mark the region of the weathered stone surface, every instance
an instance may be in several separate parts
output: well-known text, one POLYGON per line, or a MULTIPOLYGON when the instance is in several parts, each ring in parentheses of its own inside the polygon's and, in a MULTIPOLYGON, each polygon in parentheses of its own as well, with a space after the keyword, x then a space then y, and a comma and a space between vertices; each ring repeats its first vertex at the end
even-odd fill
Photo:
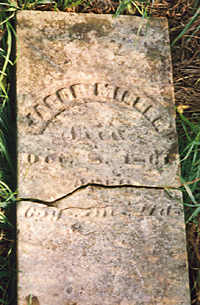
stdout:
POLYGON ((176 136, 174 118, 174 104, 171 80, 169 44, 166 19, 151 19, 147 37, 144 36, 145 24, 135 46, 138 27, 142 19, 135 17, 125 16, 115 19, 109 15, 102 16, 83 14, 82 15, 48 12, 24 12, 18 13, 18 34, 20 38, 20 55, 17 68, 18 106, 19 179, 20 195, 24 197, 34 197, 46 200, 54 200, 66 194, 81 185, 94 182, 110 185, 170 186, 177 184, 178 161, 176 136))
POLYGON ((29 202, 22 202, 18 209, 18 227, 19 231, 18 240, 20 245, 18 254, 19 266, 23 266, 23 272, 19 272, 19 305, 23 303, 28 294, 36 295, 41 305, 61 305, 65 304, 92 305, 108 305, 112 304, 135 305, 189 305, 188 281, 187 274, 183 213, 180 195, 179 191, 173 191, 170 196, 167 191, 161 190, 137 188, 111 188, 87 187, 58 202, 58 208, 50 207, 29 202))
POLYGON ((21 11, 17 18, 17 31, 20 43, 20 54, 17 67, 18 139, 18 183, 19 197, 24 199, 19 203, 17 212, 19 277, 18 287, 19 305, 23 305, 32 293, 41 305, 154 305, 189 305, 188 279, 186 258, 183 211, 179 192, 173 191, 169 194, 163 187, 178 185, 177 173, 179 169, 174 114, 173 92, 171 82, 170 59, 167 24, 165 19, 151 19, 147 37, 145 37, 145 23, 137 39, 137 31, 141 21, 138 17, 122 16, 114 20, 112 16, 30 11, 21 11), (49 204, 56 204, 50 208, 49 204))

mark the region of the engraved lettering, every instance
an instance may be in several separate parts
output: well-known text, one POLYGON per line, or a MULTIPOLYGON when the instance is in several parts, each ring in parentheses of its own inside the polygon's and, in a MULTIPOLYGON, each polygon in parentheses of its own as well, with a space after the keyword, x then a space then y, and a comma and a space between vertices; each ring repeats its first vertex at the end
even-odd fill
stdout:
POLYGON ((161 133, 165 132, 171 128, 171 127, 170 123, 167 122, 160 117, 158 118, 152 122, 152 123, 157 131, 160 133, 161 133))
MULTIPOLYGON (((156 120, 160 117, 160 113, 153 107, 149 107, 147 111, 145 113, 145 117, 147 117, 150 122, 154 122, 156 120)), ((151 103, 150 101, 149 103, 151 103)))
POLYGON ((26 210, 25 215, 25 217, 28 218, 33 217, 36 209, 34 208, 36 207, 30 207, 26 210))
MULTIPOLYGON (((139 102, 140 98, 141 97, 137 97, 133 102, 132 106, 134 106, 139 102)), ((137 108, 136 107, 136 109, 137 109, 137 108)), ((139 110, 139 109, 138 108, 138 110, 139 110)))
MULTIPOLYGON (((67 88, 62 88, 58 90, 54 93, 43 98, 42 102, 36 104, 33 108, 35 114, 28 113, 26 117, 27 117, 27 124, 33 127, 37 133, 40 129, 43 133, 48 126, 50 121, 55 117, 59 116, 60 114, 68 109, 69 101, 72 108, 72 101, 79 103, 94 101, 99 98, 115 99, 119 103, 121 102, 135 109, 149 121, 156 132, 163 133, 164 131, 165 135, 168 129, 172 128, 168 121, 161 118, 160 113, 152 103, 152 102, 148 97, 144 96, 138 96, 138 89, 134 88, 135 92, 131 92, 115 86, 113 85, 101 83, 98 83, 94 85, 82 84, 73 84, 67 88), (46 126, 39 126, 39 130, 36 125, 40 125, 43 123, 38 121, 38 118, 42 119, 46 122, 46 126)), ((101 140, 105 138, 104 134, 100 131, 98 136, 101 140)), ((87 132, 82 136, 91 139, 91 134, 87 132)), ((110 135, 113 139, 117 138, 117 134, 113 135, 111 131, 110 135)), ((134 135, 129 135, 131 140, 131 138, 134 135)))
POLYGON ((74 85, 70 86, 70 90, 73 97, 74 98, 76 98, 77 97, 75 91, 74 90, 74 86, 72 86, 74 85))
POLYGON ((161 209, 160 214, 162 217, 164 215, 165 209, 163 209, 165 208, 161 209))
POLYGON ((33 154, 29 153, 27 157, 28 163, 32 163, 30 164, 35 163, 39 161, 39 157, 33 154))
POLYGON ((156 210, 156 206, 152 206, 154 207, 150 209, 149 216, 153 215, 156 210))
POLYGON ((150 154, 149 160, 150 164, 154 165, 157 169, 159 167, 163 165, 164 165, 165 158, 164 155, 163 155, 160 153, 157 152, 155 153, 151 155, 150 154))
POLYGON ((135 105, 136 98, 134 93, 127 91, 126 91, 124 95, 123 94, 123 98, 122 101, 126 104, 132 107, 133 106, 135 105))
POLYGON ((46 107, 50 109, 51 109, 51 107, 48 102, 48 99, 52 97, 53 96, 49 95, 43 99, 43 101, 46 107))
POLYGON ((142 99, 140 98, 137 102, 135 106, 136 110, 137 109, 143 114, 149 109, 150 109, 152 102, 147 100, 148 99, 142 99))
POLYGON ((94 86, 85 84, 77 84, 70 86, 73 88, 74 96, 74 97, 79 98, 88 98, 88 97, 92 98, 94 96, 95 92, 94 86))
POLYGON ((114 97, 112 98, 116 99, 120 99, 116 96, 118 96, 117 93, 117 91, 118 93, 120 88, 118 87, 116 87, 114 91, 114 97))
POLYGON ((67 158, 62 154, 63 155, 59 156, 59 161, 61 164, 65 164, 67 160, 67 158))
POLYGON ((140 154, 130 155, 131 154, 126 154, 124 162, 126 163, 124 164, 135 164, 142 165, 146 164, 146 158, 140 154))
POLYGON ((125 159, 125 164, 130 164, 129 161, 130 163, 129 158, 129 154, 126 154, 125 159))
POLYGON ((99 133, 99 138, 102 140, 104 140, 103 133, 101 130, 99 133))
POLYGON ((37 218, 43 218, 47 216, 47 214, 46 209, 42 208, 37 208, 35 211, 35 215, 33 215, 37 218))
POLYGON ((56 209, 51 208, 52 209, 48 209, 46 212, 46 217, 47 217, 49 221, 58 221, 62 214, 62 211, 60 211, 56 209))
POLYGON ((38 103, 37 105, 33 107, 35 111, 35 112, 42 120, 42 115, 40 113, 37 109, 39 105, 38 103))
POLYGON ((115 215, 113 207, 95 207, 91 208, 87 208, 89 209, 82 214, 81 212, 82 212, 80 209, 79 215, 82 217, 91 217, 104 218, 116 216, 115 215))
POLYGON ((101 130, 99 131, 100 128, 98 126, 94 126, 96 127, 89 131, 88 129, 83 126, 77 126, 79 125, 75 126, 70 127, 72 128, 67 128, 63 131, 62 136, 64 143, 67 144, 67 142, 71 140, 80 141, 89 140, 93 141, 96 139, 100 139, 101 141, 105 141, 110 140, 118 142, 119 140, 123 140, 125 141, 129 140, 134 141, 135 137, 133 133, 130 133, 124 129, 114 130, 115 131, 111 130, 114 128, 109 128, 111 129, 107 131, 101 130))
POLYGON ((61 217, 62 211, 60 211, 54 208, 40 207, 32 207, 34 206, 30 207, 26 210, 25 215, 26 218, 30 218, 32 217, 36 219, 39 219, 46 218, 50 221, 56 221, 61 217))
POLYGON ((96 82, 94 90, 95 96, 98 96, 98 84, 96 82))
POLYGON ((63 104, 64 105, 61 99, 60 99, 58 94, 56 92, 55 94, 49 95, 43 99, 43 101, 46 106, 47 107, 51 109, 51 110, 58 111, 63 108, 63 104))
POLYGON ((118 139, 117 134, 116 136, 115 132, 112 132, 112 138, 117 141, 118 139))
POLYGON ((36 113, 44 120, 46 121, 51 120, 52 116, 52 114, 50 110, 48 110, 46 106, 41 104, 40 105, 39 103, 35 109, 36 113))
POLYGON ((119 102, 123 101, 123 97, 124 97, 127 91, 124 90, 124 89, 117 87, 116 88, 114 93, 114 97, 117 101, 121 101, 119 102))
POLYGON ((122 94, 121 101, 124 101, 126 97, 127 94, 128 96, 128 91, 124 91, 122 94))
POLYGON ((155 205, 141 204, 136 204, 129 202, 128 201, 127 205, 134 209, 133 214, 138 211, 140 214, 138 215, 154 216, 158 215, 163 216, 168 216, 173 215, 180 214, 180 212, 178 209, 174 208, 173 209, 171 205, 164 207, 159 207, 155 205))
POLYGON ((48 155, 45 159, 45 162, 48 163, 53 163, 56 159, 57 158, 56 155, 50 154, 52 155, 48 155))
POLYGON ((31 126, 33 123, 33 121, 31 117, 31 113, 28 113, 26 117, 28 121, 28 126, 31 126))
MULTIPOLYGON (((150 155, 135 154, 127 153, 124 155, 119 153, 119 155, 117 152, 117 157, 120 162, 125 162, 123 163, 127 165, 144 166, 148 168, 153 166, 154 170, 158 169, 165 164, 166 156, 159 153, 153 154, 149 156, 150 155)), ((73 164, 73 159, 71 159, 69 154, 64 153, 59 154, 61 155, 53 154, 49 154, 45 156, 38 156, 31 153, 27 154, 24 154, 25 160, 27 162, 31 164, 33 164, 37 162, 43 162, 51 164, 49 163, 57 162, 67 166, 67 163, 73 164)), ((92 164, 100 164, 102 163, 109 164, 109 161, 102 158, 101 152, 98 152, 98 146, 94 146, 94 151, 90 152, 87 156, 87 160, 92 164)), ((90 135, 89 133, 86 139, 89 140, 90 135)), ((73 131, 73 137, 75 137, 75 133, 73 131)), ((115 174, 116 176, 120 176, 121 175, 115 174)), ((72 139, 76 141, 76 138, 72 139)))
POLYGON ((150 156, 150 163, 154 165, 158 165, 159 163, 158 154, 153 154, 151 155, 150 156))
POLYGON ((71 129, 72 140, 76 139, 76 135, 75 128, 73 126, 71 129))
POLYGON ((61 88, 63 89, 59 89, 57 92, 57 93, 59 97, 63 103, 66 103, 73 100, 74 98, 73 94, 69 88, 61 88))
POLYGON ((144 115, 152 106, 153 105, 151 105, 147 107, 143 112, 144 115))
POLYGON ((61 210, 55 208, 41 207, 29 207, 26 211, 24 215, 27 218, 32 218, 40 220, 44 218, 50 221, 58 221, 62 217, 63 211, 66 216, 78 218, 76 217, 89 217, 102 218, 113 217, 118 214, 124 215, 130 217, 133 215, 137 215, 156 216, 160 215, 161 216, 180 215, 180 210, 174 208, 170 205, 164 208, 159 208, 155 205, 152 206, 148 205, 139 204, 139 205, 132 203, 126 203, 127 207, 131 207, 131 209, 126 207, 122 208, 118 206, 115 207, 110 205, 106 206, 82 208, 80 207, 66 207, 65 209, 61 210))
POLYGON ((168 206, 167 209, 167 215, 170 215, 170 212, 172 208, 172 206, 168 206))
POLYGON ((97 83, 99 84, 97 86, 99 87, 97 88, 98 96, 99 96, 107 98, 114 98, 115 91, 116 87, 112 85, 106 84, 97 83))

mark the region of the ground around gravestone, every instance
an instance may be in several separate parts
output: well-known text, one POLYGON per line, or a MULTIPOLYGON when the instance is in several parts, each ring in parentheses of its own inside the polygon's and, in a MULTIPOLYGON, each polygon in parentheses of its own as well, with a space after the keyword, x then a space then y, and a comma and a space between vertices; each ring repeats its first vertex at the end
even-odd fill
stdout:
POLYGON ((42 305, 65 304, 160 304, 189 304, 188 275, 186 257, 184 223, 180 193, 173 190, 166 192, 165 188, 179 186, 179 165, 174 117, 174 102, 171 71, 167 22, 163 19, 153 18, 150 22, 148 38, 144 36, 145 26, 137 38, 137 30, 141 19, 137 17, 122 16, 115 20, 109 15, 68 14, 51 12, 24 12, 18 13, 17 30, 21 48, 17 69, 18 139, 18 175, 19 197, 23 198, 18 207, 18 255, 20 275, 18 285, 19 305, 23 304, 28 295, 35 294, 42 305))

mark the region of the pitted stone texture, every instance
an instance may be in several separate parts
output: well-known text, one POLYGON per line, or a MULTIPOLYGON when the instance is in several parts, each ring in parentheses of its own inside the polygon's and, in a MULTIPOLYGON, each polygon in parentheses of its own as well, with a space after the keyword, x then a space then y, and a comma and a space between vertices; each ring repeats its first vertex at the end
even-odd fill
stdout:
POLYGON ((137 32, 141 21, 140 17, 122 16, 116 19, 109 15, 97 15, 23 11, 18 13, 18 25, 17 30, 20 43, 20 54, 17 67, 18 127, 18 153, 19 193, 21 197, 37 198, 45 200, 54 200, 63 196, 78 187, 90 183, 109 185, 170 186, 178 184, 177 174, 179 168, 174 117, 174 104, 170 66, 170 57, 167 24, 165 19, 150 19, 147 38, 145 34, 146 20, 137 38, 137 32))
POLYGON ((30 294, 34 295, 42 305, 189 305, 188 278, 186 260, 184 226, 182 206, 179 192, 172 191, 172 195, 162 189, 141 188, 141 186, 152 187, 177 185, 178 161, 174 114, 174 105, 170 66, 170 57, 167 24, 165 19, 151 19, 147 37, 145 37, 145 20, 139 36, 136 35, 142 18, 123 16, 116 19, 109 15, 95 15, 46 12, 23 11, 18 13, 17 22, 17 31, 20 43, 20 55, 17 66, 18 140, 18 182, 19 196, 50 201, 58 199, 56 207, 48 207, 42 204, 25 201, 20 202, 18 208, 18 259, 19 263, 18 300, 19 305, 23 305, 30 294))
POLYGON ((41 305, 61 305, 65 304, 88 305, 123 305, 190 305, 189 295, 183 219, 183 213, 180 195, 178 191, 167 192, 163 190, 128 188, 109 188, 87 187, 62 200, 58 204, 58 208, 50 207, 29 202, 20 202, 18 209, 18 241, 20 245, 18 254, 19 264, 19 305, 23 305, 26 297, 31 294, 37 297, 41 305))

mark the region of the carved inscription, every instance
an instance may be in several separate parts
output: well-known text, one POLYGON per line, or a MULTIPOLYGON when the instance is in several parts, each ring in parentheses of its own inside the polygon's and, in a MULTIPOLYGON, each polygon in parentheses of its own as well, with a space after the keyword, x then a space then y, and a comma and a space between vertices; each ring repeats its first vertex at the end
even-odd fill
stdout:
MULTIPOLYGON (((163 165, 166 164, 165 159, 165 155, 163 155, 153 154, 149 156, 145 156, 141 154, 137 154, 125 153, 121 157, 121 162, 125 164, 123 165, 129 165, 133 164, 136 166, 142 166, 155 165, 156 169, 163 165)), ((41 156, 29 153, 30 154, 24 154, 23 158, 26 163, 33 164, 39 162, 43 163, 44 162, 48 164, 52 163, 53 162, 57 162, 61 164, 63 166, 67 166, 68 164, 68 159, 67 155, 64 155, 63 153, 59 155, 55 154, 50 154, 46 156, 41 156)), ((103 162, 103 160, 100 154, 93 152, 89 153, 88 154, 87 160, 92 164, 99 164, 103 162)))
POLYGON ((32 218, 40 220, 57 221, 65 215, 70 218, 85 218, 85 219, 89 218, 93 219, 94 218, 103 218, 116 217, 122 215, 127 217, 138 216, 173 216, 181 214, 180 208, 175 207, 171 205, 167 205, 163 207, 157 207, 156 204, 148 204, 142 203, 135 205, 131 202, 126 203, 128 204, 121 207, 117 206, 115 207, 110 205, 102 206, 89 207, 85 208, 81 207, 67 207, 63 209, 48 207, 40 207, 32 206, 27 209, 24 214, 24 218, 32 218))
POLYGON ((55 93, 40 99, 32 106, 34 101, 30 101, 30 105, 24 106, 24 110, 19 117, 19 129, 20 139, 26 138, 19 143, 20 147, 19 163, 21 167, 19 171, 21 175, 20 179, 27 178, 26 183, 31 180, 35 186, 38 182, 38 177, 45 181, 50 180, 46 185, 38 185, 34 190, 30 187, 32 194, 26 189, 26 197, 38 197, 43 194, 42 200, 50 200, 51 195, 47 188, 56 188, 54 199, 81 185, 89 183, 98 183, 106 185, 154 185, 164 186, 175 185, 174 181, 178 166, 176 149, 172 152, 176 139, 172 118, 166 115, 166 110, 160 105, 159 98, 155 101, 136 87, 130 90, 106 83, 84 84, 79 83, 58 89, 55 93), (173 152, 173 158, 170 157, 173 152))
POLYGON ((61 216, 62 212, 55 208, 40 207, 30 206, 25 212, 24 216, 27 218, 31 218, 33 217, 35 219, 45 219, 51 221, 57 221, 61 216))
POLYGON ((150 168, 158 170, 168 163, 167 154, 173 144, 173 140, 163 147, 152 150, 147 149, 146 139, 140 138, 141 131, 144 135, 149 132, 153 132, 163 137, 170 134, 173 130, 169 120, 163 119, 161 114, 155 104, 146 96, 139 96, 137 94, 109 84, 98 83, 93 85, 79 84, 74 84, 67 88, 61 88, 54 94, 47 96, 36 104, 26 116, 26 123, 30 128, 30 133, 40 136, 52 137, 54 132, 54 126, 58 125, 59 132, 54 136, 59 140, 59 145, 61 146, 60 153, 54 148, 55 152, 51 152, 47 145, 46 153, 41 155, 32 151, 23 153, 23 162, 31 164, 39 163, 48 164, 55 162, 59 164, 64 168, 68 168, 73 162, 69 151, 77 150, 81 151, 82 164, 101 165, 110 164, 111 159, 110 155, 114 155, 119 162, 117 163, 127 167, 133 166, 137 169, 150 168), (135 114, 129 119, 117 117, 118 109, 119 105, 124 108, 119 111, 126 110, 128 116, 130 111, 135 114), (92 109, 92 113, 97 112, 96 117, 88 119, 87 113, 89 108, 92 109), (122 148, 129 145, 127 151, 122 148), (108 150, 106 154, 102 155, 102 151, 106 152, 106 148, 108 150), (100 112, 98 113, 99 108, 103 108, 100 112), (107 107, 111 107, 108 112, 107 107))
MULTIPOLYGON (((99 83, 94 85, 78 84, 74 84, 67 88, 61 88, 54 94, 45 97, 34 106, 31 112, 27 114, 28 125, 35 129, 35 133, 43 133, 51 121, 62 112, 63 112, 69 107, 73 107, 73 103, 78 103, 83 102, 88 103, 92 100, 97 100, 100 102, 106 102, 102 99, 110 99, 115 100, 116 103, 120 103, 135 109, 150 122, 155 131, 159 133, 169 133, 171 128, 170 123, 163 119, 160 113, 151 100, 146 96, 138 96, 133 92, 128 91, 112 85, 99 83)), ((115 141, 119 137, 123 138, 118 131, 118 136, 113 132, 109 133, 109 135, 102 135, 100 131, 99 138, 103 140, 104 137, 112 136, 115 141)), ((79 137, 80 139, 80 131, 75 131, 73 126, 71 130, 72 139, 79 137)))

